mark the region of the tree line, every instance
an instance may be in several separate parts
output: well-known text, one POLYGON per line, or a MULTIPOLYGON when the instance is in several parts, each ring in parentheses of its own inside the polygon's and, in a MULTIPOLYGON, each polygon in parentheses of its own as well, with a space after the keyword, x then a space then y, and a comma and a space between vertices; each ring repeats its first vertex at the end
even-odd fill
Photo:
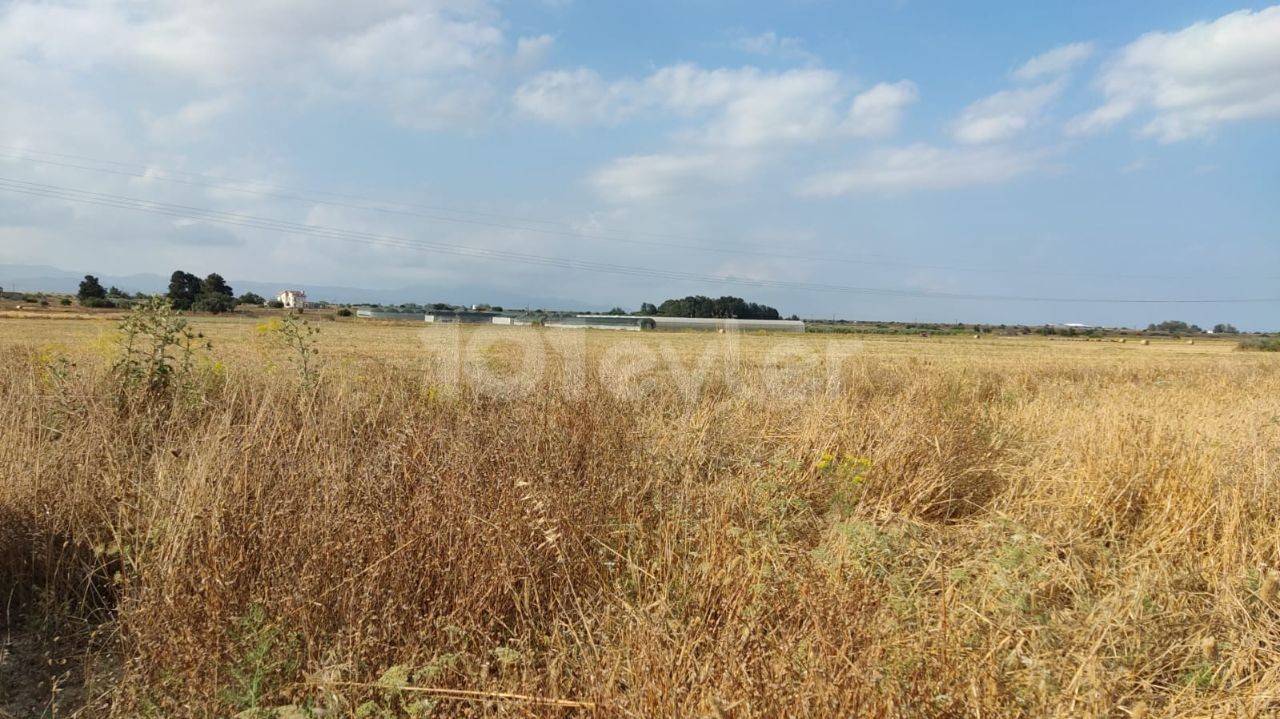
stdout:
MULTIPOLYGON (((230 311, 238 305, 274 305, 257 294, 248 292, 236 297, 232 288, 219 273, 212 273, 202 279, 191 273, 176 269, 171 275, 166 298, 175 309, 207 312, 216 314, 230 311)), ((147 296, 141 292, 132 297, 114 287, 104 288, 98 278, 92 275, 86 275, 79 285, 77 297, 81 305, 87 307, 116 307, 119 300, 143 299, 147 296)))
POLYGON ((676 299, 669 299, 656 306, 651 303, 642 303, 638 314, 652 316, 699 318, 779 320, 781 316, 777 309, 766 305, 747 301, 741 298, 732 296, 724 296, 714 299, 706 296, 697 295, 676 299))
MULTIPOLYGON (((1178 320, 1169 320, 1158 323, 1153 323, 1148 326, 1146 331, 1173 334, 1197 334, 1205 331, 1197 325, 1178 320)), ((1214 334, 1238 334, 1237 328, 1228 323, 1218 323, 1211 329, 1214 334)))

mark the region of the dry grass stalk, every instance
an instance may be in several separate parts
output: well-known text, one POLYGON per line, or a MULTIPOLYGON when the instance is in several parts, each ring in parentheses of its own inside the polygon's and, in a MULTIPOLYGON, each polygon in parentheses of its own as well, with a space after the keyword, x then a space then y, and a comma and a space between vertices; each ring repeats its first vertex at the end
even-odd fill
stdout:
MULTIPOLYGON (((319 344, 326 371, 310 389, 240 321, 201 321, 214 355, 170 401, 121 406, 93 322, 0 321, 0 577, 17 631, 35 637, 41 622, 99 630, 91 654, 108 661, 108 696, 85 715, 232 715, 247 708, 291 705, 443 716, 463 711, 453 699, 474 698, 471 714, 643 716, 1104 716, 1139 695, 1166 717, 1210 715, 1245 701, 1260 717, 1276 711, 1277 635, 1276 575, 1249 572, 1280 546, 1280 425, 1258 419, 1280 416, 1280 357, 1201 342, 1193 353, 1180 344, 869 340, 825 393, 794 403, 712 381, 695 393, 663 382, 659 371, 635 379, 646 393, 622 398, 600 381, 598 360, 625 338, 595 336, 577 395, 565 396, 556 360, 535 392, 503 399, 432 383, 415 329, 347 324, 326 327, 319 344), (1188 653, 1187 627, 1214 627, 1215 639, 1188 653)), ((777 338, 744 337, 745 383, 760 391, 777 338)), ((712 335, 655 335, 694 368, 712 335)), ((19 710, 0 671, 0 714, 19 710)), ((83 677, 59 676, 69 706, 83 677)))

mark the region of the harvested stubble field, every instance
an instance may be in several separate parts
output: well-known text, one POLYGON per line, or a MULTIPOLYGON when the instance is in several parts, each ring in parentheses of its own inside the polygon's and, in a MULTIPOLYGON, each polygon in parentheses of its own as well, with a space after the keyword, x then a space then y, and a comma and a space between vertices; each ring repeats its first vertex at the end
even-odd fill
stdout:
POLYGON ((1029 339, 865 339, 829 352, 827 337, 676 335, 507 329, 507 335, 546 348, 544 372, 520 374, 524 345, 403 326, 321 321, 307 373, 273 327, 247 320, 194 318, 194 327, 213 342, 162 391, 143 392, 111 372, 116 334, 111 321, 0 319, 0 579, 6 647, 0 659, 0 716, 272 716, 522 716, 1265 717, 1280 713, 1280 356, 1233 351, 1233 343, 1115 343, 1029 339), (471 343, 462 382, 446 374, 450 345, 471 343))

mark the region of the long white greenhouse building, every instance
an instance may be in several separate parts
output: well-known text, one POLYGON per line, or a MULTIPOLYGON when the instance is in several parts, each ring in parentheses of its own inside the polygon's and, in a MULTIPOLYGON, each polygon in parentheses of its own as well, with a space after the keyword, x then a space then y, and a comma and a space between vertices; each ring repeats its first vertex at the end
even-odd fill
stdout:
POLYGON ((702 331, 719 331, 723 330, 744 331, 805 332, 804 321, 794 320, 769 320, 667 317, 654 316, 610 315, 577 315, 575 316, 547 320, 546 327, 611 329, 639 331, 648 330, 679 331, 683 330, 702 331))

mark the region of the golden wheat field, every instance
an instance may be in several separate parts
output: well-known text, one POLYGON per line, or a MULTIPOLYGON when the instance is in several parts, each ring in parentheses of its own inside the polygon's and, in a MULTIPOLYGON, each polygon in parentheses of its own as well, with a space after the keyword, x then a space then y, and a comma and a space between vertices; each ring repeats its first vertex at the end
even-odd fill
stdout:
POLYGON ((191 353, 151 343, 155 325, 139 329, 127 363, 117 319, 0 319, 0 587, 3 591, 0 717, 457 717, 1269 717, 1280 713, 1280 355, 1234 351, 1234 343, 1048 341, 1042 338, 898 338, 635 333, 517 328, 424 332, 419 326, 330 321, 309 315, 309 323, 191 317, 191 353))

